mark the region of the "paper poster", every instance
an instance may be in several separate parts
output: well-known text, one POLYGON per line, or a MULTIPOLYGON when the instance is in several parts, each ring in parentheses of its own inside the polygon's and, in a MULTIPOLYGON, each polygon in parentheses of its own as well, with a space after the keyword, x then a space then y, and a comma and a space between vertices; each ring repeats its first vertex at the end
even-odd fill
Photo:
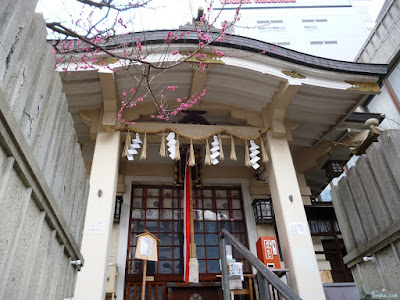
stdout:
POLYGON ((275 240, 271 240, 271 244, 273 252, 273 255, 278 255, 277 246, 275 240))
POLYGON ((90 234, 103 234, 105 233, 106 225, 105 221, 93 221, 91 222, 86 222, 85 231, 85 233, 90 234))
POLYGON ((229 275, 233 275, 240 276, 242 280, 244 280, 243 273, 243 266, 241 262, 236 262, 234 263, 230 263, 229 266, 229 275))
POLYGON ((151 238, 145 237, 141 237, 140 254, 141 255, 147 256, 151 257, 152 256, 153 246, 153 239, 151 238))
POLYGON ((307 233, 307 228, 304 224, 300 223, 290 223, 290 229, 292 234, 299 235, 306 235, 307 233))

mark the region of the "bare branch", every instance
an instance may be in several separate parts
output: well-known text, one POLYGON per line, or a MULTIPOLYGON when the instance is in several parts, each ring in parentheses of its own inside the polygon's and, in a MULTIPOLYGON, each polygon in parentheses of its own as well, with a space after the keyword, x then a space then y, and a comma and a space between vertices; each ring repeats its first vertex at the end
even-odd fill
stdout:
POLYGON ((114 0, 107 0, 109 1, 102 0, 98 2, 93 0, 75 0, 83 4, 91 6, 97 8, 101 9, 104 8, 112 9, 121 12, 140 7, 143 7, 152 1, 153 0, 146 0, 138 1, 134 3, 130 3, 125 5, 115 5, 113 4, 114 0))

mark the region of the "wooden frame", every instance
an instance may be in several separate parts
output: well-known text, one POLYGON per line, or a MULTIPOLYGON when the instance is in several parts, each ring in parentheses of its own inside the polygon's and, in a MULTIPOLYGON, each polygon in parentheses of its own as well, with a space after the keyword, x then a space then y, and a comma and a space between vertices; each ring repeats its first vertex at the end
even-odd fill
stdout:
MULTIPOLYGON (((180 155, 181 159, 175 162, 174 187, 184 187, 184 180, 186 161, 186 155, 188 150, 186 146, 185 148, 180 148, 180 155)), ((192 176, 193 188, 202 188, 203 186, 202 166, 201 159, 202 161, 201 153, 201 149, 195 148, 194 151, 195 160, 196 164, 192 168, 192 176)))
MULTIPOLYGON (((163 252, 163 248, 173 250, 166 250, 171 256, 165 256, 159 252, 159 262, 149 262, 148 275, 154 276, 154 282, 146 285, 159 285, 168 282, 183 282, 183 265, 181 273, 176 271, 177 266, 183 259, 179 249, 183 249, 183 229, 178 223, 182 223, 182 216, 177 219, 163 219, 167 210, 182 212, 183 189, 168 185, 133 185, 129 226, 130 230, 128 239, 126 273, 125 278, 126 291, 129 295, 129 286, 138 286, 142 278, 140 272, 141 268, 132 255, 135 245, 135 235, 146 229, 161 239, 158 250, 163 252), (159 272, 163 271, 162 262, 168 262, 172 267, 172 272, 164 273, 159 272), (132 218, 134 210, 142 212, 142 219, 132 218), (147 210, 157 210, 156 217, 147 215, 147 210), (170 244, 163 244, 166 235, 169 235, 170 244), (147 227, 148 221, 157 231, 147 227), (132 264, 138 264, 138 269, 132 269, 132 264), (154 199, 157 203, 152 203, 154 199), (174 243, 179 240, 179 243, 174 243)), ((200 212, 195 218, 195 234, 205 242, 196 246, 204 250, 204 255, 198 258, 201 266, 206 273, 200 273, 200 282, 218 282, 216 275, 220 273, 219 268, 219 241, 218 236, 220 228, 225 228, 234 233, 248 248, 248 241, 241 186, 212 186, 201 189, 195 189, 193 193, 195 211, 200 212), (226 215, 227 220, 217 216, 213 221, 204 218, 204 212, 209 210, 226 215), (206 250, 211 247, 215 247, 218 257, 212 255, 206 250), (215 241, 213 245, 209 245, 210 236, 215 241), (207 270, 216 270, 211 273, 207 270), (238 216, 242 220, 237 220, 238 216), (203 218, 198 217, 202 214, 203 218), (215 269, 218 264, 218 270, 215 269)), ((235 253, 237 261, 244 261, 239 255, 235 253)), ((249 267, 245 272, 251 272, 249 267)))

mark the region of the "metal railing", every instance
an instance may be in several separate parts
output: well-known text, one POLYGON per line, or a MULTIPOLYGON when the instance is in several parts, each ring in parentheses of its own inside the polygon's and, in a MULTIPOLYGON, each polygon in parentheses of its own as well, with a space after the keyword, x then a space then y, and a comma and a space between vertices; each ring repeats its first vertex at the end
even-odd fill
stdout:
POLYGON ((297 295, 271 271, 254 255, 230 233, 226 229, 222 229, 220 233, 220 252, 222 272, 222 283, 224 300, 231 300, 229 285, 228 269, 226 253, 226 239, 230 242, 232 246, 246 258, 254 268, 255 267, 258 271, 259 290, 261 299, 277 299, 283 298, 289 300, 301 300, 301 298, 297 295), (272 294, 270 291, 270 285, 272 288, 272 294))

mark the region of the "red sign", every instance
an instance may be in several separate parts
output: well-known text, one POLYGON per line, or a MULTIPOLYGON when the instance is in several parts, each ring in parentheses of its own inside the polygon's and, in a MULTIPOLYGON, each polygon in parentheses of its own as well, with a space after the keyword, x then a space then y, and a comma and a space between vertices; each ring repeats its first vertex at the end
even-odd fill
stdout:
POLYGON ((239 3, 246 4, 252 4, 253 2, 254 1, 254 3, 296 3, 296 0, 224 0, 220 0, 221 4, 241 4, 239 3))

